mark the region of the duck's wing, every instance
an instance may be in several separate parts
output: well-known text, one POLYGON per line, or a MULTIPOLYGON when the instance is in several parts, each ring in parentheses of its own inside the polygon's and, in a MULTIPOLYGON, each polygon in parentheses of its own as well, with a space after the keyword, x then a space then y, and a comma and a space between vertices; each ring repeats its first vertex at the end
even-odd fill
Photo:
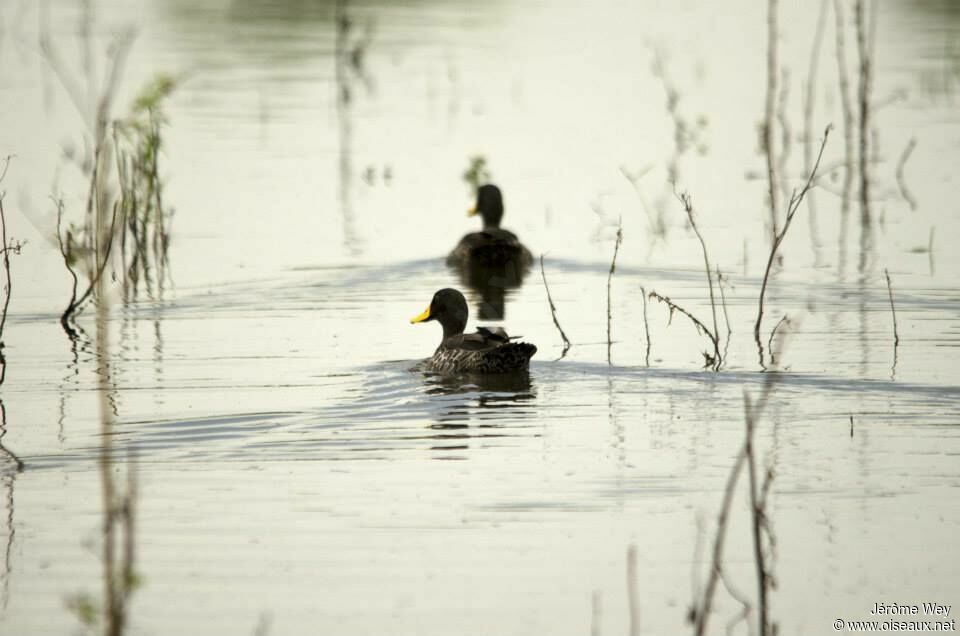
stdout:
POLYGON ((478 333, 483 335, 492 340, 501 342, 502 343, 506 343, 512 340, 520 339, 523 336, 509 336, 505 330, 501 327, 490 328, 483 326, 478 326, 477 329, 478 333))
POLYGON ((442 346, 447 349, 456 349, 466 351, 474 351, 478 352, 491 351, 505 344, 509 340, 505 336, 501 336, 485 328, 480 328, 477 333, 462 334, 448 338, 444 341, 442 346))

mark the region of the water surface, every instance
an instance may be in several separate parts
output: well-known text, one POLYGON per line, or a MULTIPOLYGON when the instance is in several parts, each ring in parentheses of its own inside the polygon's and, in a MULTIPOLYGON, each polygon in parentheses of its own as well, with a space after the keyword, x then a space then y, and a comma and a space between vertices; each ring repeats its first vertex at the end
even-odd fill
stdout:
MULTIPOLYGON (((533 634, 628 633, 627 550, 635 545, 640 634, 681 634, 696 587, 703 582, 725 480, 744 437, 744 395, 760 395, 765 383, 752 333, 768 241, 757 132, 764 96, 765 7, 745 2, 668 7, 653 3, 350 3, 355 39, 369 43, 361 65, 351 71, 349 107, 336 103, 333 3, 93 2, 94 52, 125 24, 139 29, 116 109, 157 71, 186 74, 169 107, 163 168, 174 216, 172 286, 110 309, 110 400, 117 422, 108 437, 123 468, 128 452, 137 456, 137 588, 130 607, 130 633, 268 633, 533 634), (417 370, 440 339, 437 325, 409 325, 439 287, 463 285, 442 258, 476 222, 463 214, 471 200, 461 175, 472 155, 484 154, 508 202, 505 221, 544 262, 559 320, 574 345, 565 356, 537 270, 505 293, 503 325, 540 347, 527 378, 502 383, 452 381, 417 370), (720 373, 701 369, 709 342, 681 317, 648 300, 649 364, 641 287, 667 295, 708 321, 710 308, 699 246, 666 179, 673 160, 680 189, 691 192, 711 258, 724 272, 732 338, 720 373), (699 131, 692 149, 678 156, 662 81, 650 70, 656 50, 681 97, 677 111, 699 131), (625 235, 610 289, 612 346, 607 347, 607 281, 618 221, 625 235)), ((873 233, 862 243, 856 208, 843 237, 837 179, 828 179, 792 227, 767 301, 764 334, 786 313, 792 322, 756 436, 761 462, 775 473, 769 513, 775 537, 773 612, 783 634, 825 633, 836 617, 865 618, 875 602, 955 601, 960 390, 952 354, 960 342, 955 174, 960 137, 956 105, 958 15, 938 2, 883 3, 878 17, 876 98, 878 134, 873 233), (903 171, 917 209, 902 197, 895 177, 898 158, 911 137, 918 146, 903 171), (900 342, 895 350, 884 268, 893 280, 900 342)), ((2 459, 4 556, 0 632, 64 634, 81 628, 66 599, 102 593, 101 432, 93 310, 80 319, 86 333, 73 344, 56 323, 70 289, 53 237, 52 189, 78 214, 86 191, 62 148, 82 143, 83 120, 36 49, 38 30, 48 28, 64 51, 83 51, 75 4, 51 1, 44 15, 28 2, 3 5, 0 103, 12 123, 0 132, 0 152, 17 154, 3 185, 10 233, 29 242, 12 263, 15 288, 6 333, 5 446, 25 463, 2 459)), ((784 7, 781 54, 789 73, 788 114, 794 131, 788 183, 801 185, 802 88, 817 16, 814 8, 784 7)), ((816 86, 815 134, 834 123, 824 166, 844 158, 830 13, 816 86)), ((753 595, 755 583, 746 503, 737 498, 725 566, 735 587, 753 595)), ((740 606, 721 592, 712 627, 719 632, 740 606)), ((482 298, 466 289, 474 316, 482 298)), ((81 54, 67 60, 80 76, 81 54)))

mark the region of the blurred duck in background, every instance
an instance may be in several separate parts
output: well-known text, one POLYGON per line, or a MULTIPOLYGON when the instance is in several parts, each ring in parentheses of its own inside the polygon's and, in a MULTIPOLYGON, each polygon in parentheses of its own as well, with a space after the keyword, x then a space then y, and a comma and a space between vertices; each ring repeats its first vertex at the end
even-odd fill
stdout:
POLYGON ((499 188, 491 183, 478 187, 476 204, 468 211, 468 216, 480 215, 483 220, 483 230, 465 235, 447 258, 447 264, 458 272, 461 283, 479 293, 481 300, 478 309, 479 318, 498 320, 504 318, 506 290, 518 287, 533 261, 532 253, 523 245, 515 234, 500 227, 504 212, 503 196, 499 188))

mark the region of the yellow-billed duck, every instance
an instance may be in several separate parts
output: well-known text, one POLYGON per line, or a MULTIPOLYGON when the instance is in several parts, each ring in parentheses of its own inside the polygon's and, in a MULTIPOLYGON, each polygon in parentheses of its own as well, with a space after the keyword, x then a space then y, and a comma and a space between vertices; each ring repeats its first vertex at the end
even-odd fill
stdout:
POLYGON ((485 184, 478 189, 476 204, 468 212, 468 216, 479 214, 483 220, 483 229, 479 232, 470 233, 464 236, 456 247, 447 257, 448 265, 470 266, 475 265, 498 265, 513 264, 519 270, 527 269, 532 263, 533 257, 529 250, 521 243, 516 235, 500 226, 504 211, 503 197, 499 188, 492 184, 485 184))
POLYGON ((443 328, 442 341, 427 363, 427 369, 442 373, 499 373, 528 370, 530 358, 538 351, 535 345, 523 342, 511 342, 517 337, 511 337, 501 328, 478 327, 477 333, 464 334, 468 317, 468 307, 464 296, 453 288, 444 288, 435 293, 429 306, 424 312, 411 319, 411 323, 416 323, 437 320, 443 328))

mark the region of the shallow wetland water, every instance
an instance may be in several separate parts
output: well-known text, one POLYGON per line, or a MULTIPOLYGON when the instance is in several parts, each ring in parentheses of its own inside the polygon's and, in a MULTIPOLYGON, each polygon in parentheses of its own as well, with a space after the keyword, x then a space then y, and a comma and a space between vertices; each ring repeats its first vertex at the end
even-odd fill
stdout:
MULTIPOLYGON (((84 333, 72 342, 58 324, 71 282, 56 246, 52 190, 78 215, 87 190, 63 148, 82 145, 85 124, 36 44, 46 29, 81 77, 84 13, 79 2, 0 4, 1 155, 16 154, 2 183, 9 234, 27 243, 11 261, 13 289, 5 332, 4 433, 0 472, 0 634, 65 634, 85 630, 76 598, 100 603, 104 587, 101 451, 108 437, 120 483, 136 471, 136 586, 126 611, 129 634, 681 634, 706 575, 727 477, 745 436, 744 395, 759 397, 772 376, 770 397, 755 424, 758 463, 775 474, 766 510, 774 538, 770 611, 783 636, 830 633, 835 619, 867 619, 874 603, 959 602, 960 479, 960 271, 956 168, 960 155, 960 12, 948 1, 877 3, 871 229, 865 235, 855 195, 845 225, 840 210, 844 148, 831 2, 826 10, 810 137, 815 151, 829 123, 834 124, 822 161, 828 173, 792 224, 767 293, 763 343, 781 316, 790 316, 778 361, 763 373, 752 333, 769 244, 764 157, 757 148, 766 87, 766 2, 347 3, 357 62, 345 70, 351 99, 337 103, 334 2, 93 1, 89 37, 95 55, 126 25, 138 29, 114 108, 122 113, 139 86, 159 71, 185 75, 168 104, 161 169, 173 215, 169 280, 161 291, 124 302, 115 292, 109 312, 108 434, 101 429, 101 374, 92 306, 78 318, 84 333), (463 287, 476 325, 483 299, 444 265, 444 255, 479 222, 464 215, 472 199, 461 175, 473 155, 483 155, 506 200, 505 223, 543 260, 558 319, 574 345, 564 354, 537 266, 505 294, 503 325, 539 347, 527 377, 500 382, 450 380, 417 369, 441 338, 437 324, 409 325, 438 288, 463 287), (721 371, 702 369, 709 342, 688 321, 640 292, 656 290, 708 321, 710 305, 700 246, 668 182, 691 194, 711 260, 723 271, 731 337, 721 371), (607 345, 608 279, 618 221, 624 234, 609 291, 611 346, 607 345), (891 279, 900 342, 895 341, 884 269, 891 279), (911 138, 916 148, 897 176, 898 162, 911 138), (678 95, 674 117, 668 110, 665 83, 678 95)), ((780 48, 791 153, 784 165, 785 198, 804 182, 802 98, 820 3, 781 7, 780 48)), ((752 600, 757 586, 744 474, 732 507, 723 566, 730 584, 752 600)), ((714 604, 710 633, 721 633, 742 606, 721 588, 714 604)), ((852 73, 856 34, 845 31, 852 73)))

